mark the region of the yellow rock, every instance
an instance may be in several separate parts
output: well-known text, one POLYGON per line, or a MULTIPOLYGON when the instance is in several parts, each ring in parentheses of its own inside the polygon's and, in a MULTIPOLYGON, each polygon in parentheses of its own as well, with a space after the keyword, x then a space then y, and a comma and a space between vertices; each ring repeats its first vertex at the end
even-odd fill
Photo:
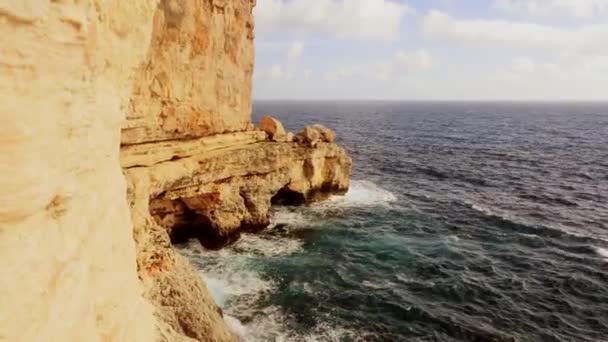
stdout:
MULTIPOLYGON (((86 1, 0 0, 0 7, 0 76, 0 270, 0 341, 153 341, 161 339, 161 326, 153 317, 154 308, 144 299, 137 272, 135 246, 125 193, 126 185, 119 163, 120 128, 132 87, 133 69, 142 62, 149 45, 155 1, 86 1)), ((165 329, 164 336, 171 336, 173 330, 165 329)))
POLYGON ((286 136, 279 142, 267 141, 265 132, 251 127, 251 77, 253 69, 253 1, 199 0, 88 0, 66 1, 34 0, 0 0, 0 118, 0 268, 5 276, 0 278, 0 340, 16 341, 233 341, 238 338, 229 330, 198 272, 174 250, 170 240, 196 237, 207 245, 229 243, 244 230, 257 230, 268 224, 268 211, 272 203, 301 203, 320 200, 331 194, 347 191, 352 161, 341 147, 331 143, 331 135, 317 132, 316 144, 297 144, 277 126, 274 131, 286 136))
POLYGON ((259 126, 260 129, 268 134, 269 138, 275 141, 277 141, 285 137, 286 133, 284 128, 281 122, 277 119, 271 116, 266 115, 262 117, 259 126))

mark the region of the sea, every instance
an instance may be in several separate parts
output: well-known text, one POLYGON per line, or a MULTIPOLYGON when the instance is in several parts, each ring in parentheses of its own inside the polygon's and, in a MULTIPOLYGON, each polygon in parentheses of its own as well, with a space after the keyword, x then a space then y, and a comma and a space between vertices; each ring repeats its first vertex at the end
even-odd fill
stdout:
POLYGON ((289 131, 298 132, 307 124, 320 123, 333 128, 354 161, 351 188, 345 196, 309 206, 272 208, 272 225, 259 234, 243 236, 237 243, 218 251, 207 251, 194 241, 178 247, 196 265, 231 327, 246 341, 608 341, 608 103, 558 102, 554 103, 486 102, 278 101, 261 101, 254 103, 254 121, 268 113, 280 119, 289 131))

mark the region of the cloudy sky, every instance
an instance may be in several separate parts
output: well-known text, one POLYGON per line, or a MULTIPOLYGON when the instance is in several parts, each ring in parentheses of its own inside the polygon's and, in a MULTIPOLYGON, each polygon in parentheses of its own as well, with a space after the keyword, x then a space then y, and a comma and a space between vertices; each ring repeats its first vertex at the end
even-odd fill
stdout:
POLYGON ((256 68, 254 78, 254 96, 258 99, 520 99, 545 99, 608 100, 608 0, 295 0, 257 0, 256 17, 256 68))

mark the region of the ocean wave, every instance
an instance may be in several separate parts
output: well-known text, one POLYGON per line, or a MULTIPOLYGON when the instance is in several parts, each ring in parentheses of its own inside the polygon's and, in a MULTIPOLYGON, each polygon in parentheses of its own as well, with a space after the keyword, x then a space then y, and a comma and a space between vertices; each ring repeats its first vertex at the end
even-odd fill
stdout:
POLYGON ((608 249, 603 248, 599 247, 595 247, 595 250, 597 254, 604 258, 604 260, 608 262, 608 249))
POLYGON ((312 342, 321 341, 362 341, 361 337, 361 333, 325 322, 319 323, 311 329, 307 331, 297 331, 291 328, 290 322, 295 319, 284 312, 278 306, 270 306, 261 310, 258 315, 245 325, 235 322, 230 323, 236 327, 235 332, 240 334, 244 341, 250 342, 267 341, 297 342, 302 341, 308 341, 312 342))
POLYGON ((489 216, 493 216, 501 218, 507 220, 507 218, 500 215, 487 207, 475 203, 471 203, 465 202, 465 204, 469 206, 473 209, 481 213, 489 216))
MULTIPOLYGON (((276 284, 272 281, 264 278, 253 266, 258 257, 255 251, 267 248, 273 243, 263 241, 257 237, 246 235, 233 246, 217 251, 205 250, 198 242, 193 241, 179 247, 179 251, 196 265, 211 295, 217 304, 229 313, 233 311, 229 308, 244 307, 249 306, 259 299, 262 295, 276 288, 276 284)), ((264 256, 274 253, 287 253, 298 248, 291 246, 278 251, 277 247, 258 253, 264 256)))
POLYGON ((273 210, 270 221, 270 229, 279 226, 302 226, 306 225, 310 223, 308 218, 304 216, 301 212, 294 210, 288 207, 278 207, 273 210))
POLYGON ((391 192, 382 188, 371 181, 361 180, 352 181, 348 192, 343 196, 332 196, 328 201, 317 204, 314 206, 322 208, 329 207, 333 208, 338 207, 365 207, 388 206, 392 203, 397 201, 397 196, 391 192))
POLYGON ((225 309, 238 306, 246 306, 255 302, 263 294, 275 289, 276 285, 273 281, 265 279, 257 272, 253 270, 250 264, 246 258, 236 257, 231 260, 223 260, 207 266, 201 271, 201 275, 206 282, 209 290, 216 303, 225 309), (241 302, 246 300, 246 303, 241 302))
POLYGON ((474 203, 465 202, 463 203, 468 207, 482 214, 488 219, 494 220, 523 235, 536 235, 553 238, 567 238, 571 240, 583 243, 591 243, 601 241, 606 243, 606 239, 598 236, 593 236, 579 232, 576 232, 572 229, 562 226, 558 228, 538 224, 528 223, 511 215, 474 203))
POLYGON ((260 235, 250 234, 243 234, 238 242, 231 247, 232 250, 241 254, 250 255, 264 256, 268 257, 292 254, 301 250, 302 248, 302 241, 297 239, 271 235, 267 234, 260 235))

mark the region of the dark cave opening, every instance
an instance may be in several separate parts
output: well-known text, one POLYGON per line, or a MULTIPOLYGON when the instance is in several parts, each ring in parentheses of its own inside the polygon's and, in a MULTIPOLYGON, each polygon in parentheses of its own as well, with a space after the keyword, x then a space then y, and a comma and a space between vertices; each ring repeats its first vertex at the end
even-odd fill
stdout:
MULTIPOLYGON (((170 200, 170 199, 157 198, 150 201, 150 213, 157 223, 166 230, 170 238, 172 244, 183 244, 193 239, 197 239, 205 249, 217 250, 238 240, 240 236, 239 232, 231 234, 222 234, 212 223, 208 215, 197 212, 189 207, 183 200, 179 199, 170 200)), ((208 214, 213 216, 213 210, 208 214)))
POLYGON ((277 194, 272 197, 271 202, 272 205, 281 205, 294 206, 301 205, 306 203, 306 198, 302 193, 294 191, 290 189, 286 186, 279 190, 277 194))

